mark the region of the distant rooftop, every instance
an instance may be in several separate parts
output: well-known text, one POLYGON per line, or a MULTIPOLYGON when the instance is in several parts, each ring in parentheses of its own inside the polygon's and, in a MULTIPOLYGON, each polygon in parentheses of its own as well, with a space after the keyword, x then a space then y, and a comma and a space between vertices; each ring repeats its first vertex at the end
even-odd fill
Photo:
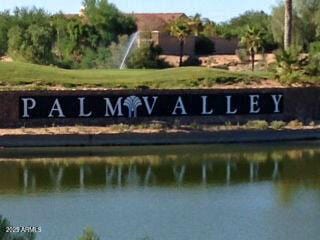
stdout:
POLYGON ((136 18, 137 22, 137 26, 139 31, 164 31, 168 23, 182 17, 186 17, 187 16, 183 13, 133 13, 132 15, 136 18))

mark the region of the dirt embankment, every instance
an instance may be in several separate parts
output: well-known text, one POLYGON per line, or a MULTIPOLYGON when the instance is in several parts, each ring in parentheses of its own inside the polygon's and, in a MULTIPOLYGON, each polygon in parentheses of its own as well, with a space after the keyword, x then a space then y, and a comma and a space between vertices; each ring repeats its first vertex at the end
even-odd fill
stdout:
MULTIPOLYGON (((200 56, 199 59, 201 62, 201 66, 221 68, 228 69, 232 71, 242 71, 251 69, 251 64, 249 60, 244 61, 239 59, 238 55, 210 55, 208 56, 200 56)), ((271 53, 267 54, 257 54, 255 58, 255 64, 258 69, 263 68, 267 66, 276 62, 276 58, 274 54, 271 53)), ((163 55, 162 58, 166 61, 173 66, 179 66, 179 56, 167 55, 163 55)), ((182 61, 186 61, 188 58, 188 56, 184 56, 182 61)))

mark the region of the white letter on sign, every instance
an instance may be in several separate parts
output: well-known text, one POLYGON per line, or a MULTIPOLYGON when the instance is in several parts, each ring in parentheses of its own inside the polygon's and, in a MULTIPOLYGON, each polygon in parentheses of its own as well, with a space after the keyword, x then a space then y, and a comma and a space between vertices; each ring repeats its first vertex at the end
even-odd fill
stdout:
POLYGON ((260 112, 259 101, 260 96, 258 95, 250 95, 250 113, 256 114, 260 112))
POLYGON ((177 110, 180 109, 181 109, 181 115, 187 115, 183 102, 181 97, 179 97, 177 101, 176 105, 172 114, 173 115, 177 115, 177 110))
POLYGON ((148 100, 149 97, 145 97, 147 96, 143 97, 144 102, 147 109, 148 114, 151 115, 152 113, 158 98, 157 96, 153 96, 153 102, 151 107, 148 100))
POLYGON ((36 107, 36 103, 35 99, 31 98, 22 98, 23 104, 23 116, 21 117, 25 118, 29 118, 30 116, 28 112, 28 110, 31 110, 35 108, 36 107))
POLYGON ((227 100, 227 114, 236 114, 238 111, 238 109, 234 109, 232 112, 231 108, 232 96, 226 96, 227 100))
POLYGON ((278 94, 280 95, 272 95, 272 98, 274 102, 275 108, 274 113, 278 113, 280 112, 279 107, 281 100, 283 96, 284 95, 278 94))
POLYGON ((48 117, 53 118, 54 116, 54 114, 53 114, 55 111, 58 112, 58 117, 60 118, 64 118, 65 116, 63 112, 60 104, 58 99, 57 98, 54 102, 54 103, 48 116, 48 117))
POLYGON ((213 109, 212 108, 209 112, 207 109, 207 98, 209 97, 205 96, 200 97, 202 98, 202 113, 200 114, 205 115, 211 115, 213 113, 213 109))
POLYGON ((118 112, 117 116, 123 116, 122 109, 121 100, 122 102, 122 97, 119 97, 117 100, 115 107, 113 107, 109 98, 104 98, 106 102, 106 111, 105 116, 108 117, 110 116, 109 111, 110 109, 111 116, 114 116, 116 114, 117 110, 118 112))
POLYGON ((93 112, 85 113, 84 106, 85 97, 82 97, 78 98, 80 102, 80 112, 79 117, 89 117, 93 114, 91 113, 93 112))

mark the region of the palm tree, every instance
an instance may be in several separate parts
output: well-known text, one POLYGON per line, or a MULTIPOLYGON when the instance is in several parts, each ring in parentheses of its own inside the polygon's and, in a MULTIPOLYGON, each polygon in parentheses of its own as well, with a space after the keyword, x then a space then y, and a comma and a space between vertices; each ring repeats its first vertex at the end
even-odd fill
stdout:
POLYGON ((189 25, 191 30, 194 35, 194 36, 198 37, 200 33, 201 32, 202 32, 204 27, 203 24, 202 20, 201 19, 201 15, 197 13, 195 16, 191 17, 189 21, 189 25))
POLYGON ((249 27, 248 28, 241 40, 241 44, 246 48, 250 55, 252 67, 252 71, 254 71, 255 58, 255 54, 262 48, 262 42, 261 33, 259 29, 249 27))
POLYGON ((289 49, 292 43, 292 39, 293 21, 293 5, 292 0, 286 0, 285 3, 285 14, 284 33, 284 49, 287 50, 289 49))
POLYGON ((185 18, 179 18, 171 23, 169 27, 171 27, 169 29, 170 35, 171 35, 179 40, 180 53, 179 66, 182 66, 184 53, 184 46, 185 40, 191 33, 191 31, 189 23, 187 19, 185 18))
POLYGON ((207 37, 210 38, 215 37, 213 36, 217 36, 217 26, 214 22, 207 18, 206 17, 203 21, 203 27, 202 34, 207 37))

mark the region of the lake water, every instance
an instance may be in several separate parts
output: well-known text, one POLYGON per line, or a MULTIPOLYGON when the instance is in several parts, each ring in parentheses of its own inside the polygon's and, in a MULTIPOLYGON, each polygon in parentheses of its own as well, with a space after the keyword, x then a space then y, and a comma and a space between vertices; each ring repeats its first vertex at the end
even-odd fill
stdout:
POLYGON ((0 149, 0 214, 8 218, 13 226, 41 226, 42 232, 37 234, 37 240, 77 240, 86 226, 91 226, 102 240, 138 240, 143 239, 166 240, 247 240, 256 239, 263 240, 286 239, 291 240, 320 239, 320 142, 309 143, 224 145, 129 147, 21 149, 0 149))

